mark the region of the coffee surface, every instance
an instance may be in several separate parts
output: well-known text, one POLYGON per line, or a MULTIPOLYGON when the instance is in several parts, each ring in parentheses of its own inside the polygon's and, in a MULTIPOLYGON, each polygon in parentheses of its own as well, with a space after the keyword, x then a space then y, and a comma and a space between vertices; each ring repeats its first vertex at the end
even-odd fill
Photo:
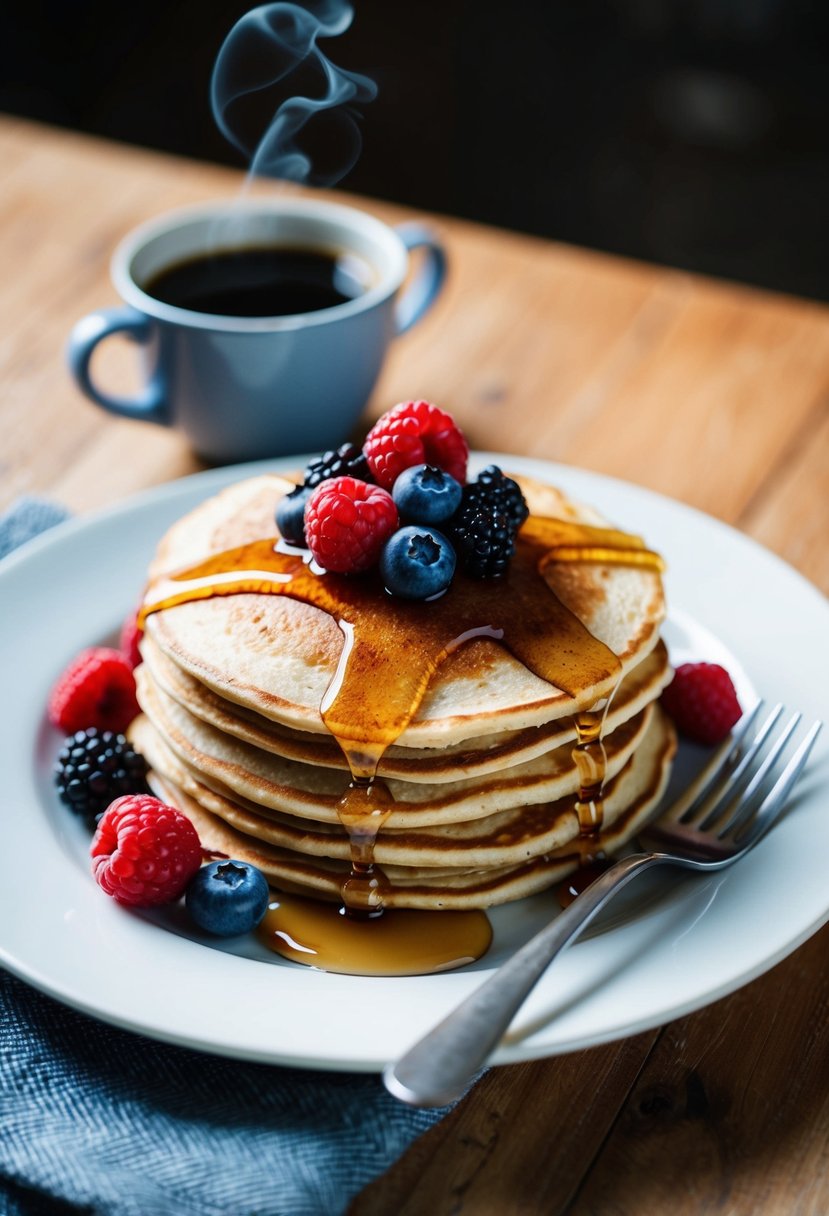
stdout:
POLYGON ((370 284, 370 268, 351 254, 342 255, 326 250, 278 247, 252 247, 220 251, 171 265, 149 280, 145 286, 146 292, 164 303, 192 311, 220 316, 269 317, 303 314, 340 305, 362 294, 370 284))

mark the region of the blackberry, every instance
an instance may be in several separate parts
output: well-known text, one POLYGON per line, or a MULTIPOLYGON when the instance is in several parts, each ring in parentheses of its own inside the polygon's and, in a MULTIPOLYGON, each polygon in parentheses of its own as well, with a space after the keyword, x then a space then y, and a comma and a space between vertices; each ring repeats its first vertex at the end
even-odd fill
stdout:
POLYGON ((320 457, 309 463, 305 470, 303 488, 313 489, 323 481, 342 476, 350 476, 365 482, 374 483, 367 460, 361 449, 352 443, 345 443, 335 451, 331 450, 326 452, 320 457))
POLYGON ((506 514, 517 531, 530 513, 519 485, 514 480, 504 475, 499 466, 491 465, 480 471, 475 481, 466 485, 463 492, 462 507, 472 503, 506 514))
POLYGON ((471 502, 461 506, 451 522, 449 534, 456 551, 459 565, 466 574, 476 578, 500 578, 506 573, 510 560, 514 553, 517 529, 507 513, 471 502))
POLYGON ((126 794, 150 793, 146 778, 148 765, 143 756, 134 750, 123 734, 91 727, 67 737, 56 762, 55 771, 55 782, 60 799, 74 812, 83 818, 90 830, 95 828, 97 821, 113 800, 126 794))
POLYGON ((464 486, 460 505, 449 524, 448 533, 457 551, 459 565, 467 574, 477 578, 495 578, 503 576, 514 553, 517 534, 529 511, 520 488, 514 480, 505 476, 498 466, 490 465, 480 472, 475 481, 464 486))
POLYGON ((336 450, 329 450, 306 466, 302 483, 278 502, 275 514, 276 525, 283 538, 290 543, 302 547, 307 547, 304 529, 304 512, 311 491, 324 481, 342 476, 350 476, 365 482, 374 483, 368 463, 361 449, 348 442, 336 450))

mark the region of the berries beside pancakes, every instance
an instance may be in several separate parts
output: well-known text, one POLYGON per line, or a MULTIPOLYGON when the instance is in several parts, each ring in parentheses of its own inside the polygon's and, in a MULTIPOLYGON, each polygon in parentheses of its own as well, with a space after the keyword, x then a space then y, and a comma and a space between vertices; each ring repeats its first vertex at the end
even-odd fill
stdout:
POLYGON ((692 740, 709 745, 722 741, 740 718, 742 712, 733 683, 727 671, 720 665, 706 662, 684 663, 676 669, 673 680, 662 693, 662 704, 682 735, 692 740))
POLYGON ((136 697, 135 680, 130 660, 118 650, 107 647, 89 647, 80 652, 67 667, 51 691, 47 709, 50 722, 67 734, 92 727, 119 732, 123 731, 140 711, 136 697))
POLYGON ((55 769, 55 784, 61 801, 85 820, 90 829, 94 829, 96 822, 111 803, 117 798, 130 793, 150 793, 146 781, 148 766, 143 756, 137 752, 122 734, 91 727, 68 736, 57 759, 55 769))
POLYGON ((138 626, 138 618, 140 605, 124 620, 119 637, 119 649, 133 669, 140 665, 142 658, 139 647, 143 632, 138 626))
POLYGON ((185 897, 185 905, 192 918, 199 927, 216 936, 229 937, 249 932, 259 924, 267 909, 270 894, 267 881, 260 870, 246 862, 230 859, 212 862, 199 870, 188 885, 185 897))
POLYGON ((180 897, 201 864, 202 851, 195 828, 183 813, 152 796, 139 794, 122 797, 112 803, 101 818, 90 848, 95 879, 104 891, 120 902, 135 906, 151 906, 172 901, 180 897))

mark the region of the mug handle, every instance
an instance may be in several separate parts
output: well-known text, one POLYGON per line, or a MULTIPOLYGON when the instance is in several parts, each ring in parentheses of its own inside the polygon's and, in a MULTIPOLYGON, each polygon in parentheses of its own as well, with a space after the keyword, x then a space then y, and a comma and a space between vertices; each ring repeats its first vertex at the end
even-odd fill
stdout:
POLYGON ((402 334, 408 330, 425 315, 439 294, 446 276, 447 262, 445 251, 431 230, 417 222, 408 222, 394 227, 396 232, 409 252, 422 247, 426 251, 424 259, 396 306, 395 313, 396 334, 402 334))
POLYGON ((69 366, 81 390, 92 400, 111 413, 128 418, 165 424, 169 422, 164 381, 160 372, 156 372, 146 386, 143 392, 132 398, 106 394, 99 389, 91 378, 90 363, 94 350, 100 341, 114 333, 123 333, 136 342, 146 344, 152 336, 152 321, 136 309, 125 306, 101 310, 87 315, 77 322, 71 331, 66 352, 69 366))

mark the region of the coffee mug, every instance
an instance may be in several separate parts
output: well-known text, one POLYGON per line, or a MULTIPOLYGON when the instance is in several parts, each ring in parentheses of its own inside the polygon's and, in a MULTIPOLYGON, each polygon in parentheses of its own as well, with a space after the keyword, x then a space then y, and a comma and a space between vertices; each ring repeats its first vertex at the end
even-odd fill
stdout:
POLYGON ((170 213, 140 226, 123 240, 113 254, 110 276, 125 306, 99 310, 79 320, 70 335, 67 357, 78 385, 89 398, 115 415, 180 428, 200 456, 211 462, 225 463, 335 447, 348 437, 367 402, 392 339, 412 327, 429 309, 441 289, 447 267, 444 251, 432 232, 415 222, 391 227, 359 209, 318 200, 297 199, 211 204, 170 213), (346 291, 313 301, 314 312, 298 309, 285 315, 232 315, 206 311, 172 295, 162 299, 151 293, 179 268, 244 251, 256 261, 256 250, 287 250, 294 261, 308 257, 353 269, 346 291), (108 394, 95 383, 89 365, 98 342, 118 332, 142 344, 146 379, 143 390, 131 397, 108 394), (422 259, 404 290, 411 250, 423 249, 422 259))

